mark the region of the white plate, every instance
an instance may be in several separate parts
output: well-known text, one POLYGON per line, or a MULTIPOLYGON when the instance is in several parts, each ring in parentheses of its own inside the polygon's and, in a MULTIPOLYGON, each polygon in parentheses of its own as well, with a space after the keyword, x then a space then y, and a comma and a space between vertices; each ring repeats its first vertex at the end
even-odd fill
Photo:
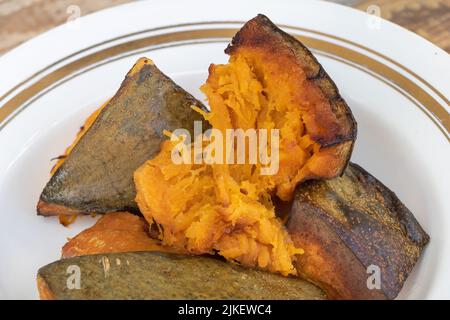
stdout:
POLYGON ((85 217, 69 228, 61 227, 55 219, 36 216, 35 206, 40 193, 48 179, 53 157, 58 156, 72 140, 83 120, 103 101, 115 92, 128 69, 139 56, 147 56, 155 60, 157 66, 190 92, 203 99, 198 89, 204 80, 209 63, 227 61, 223 50, 237 27, 258 13, 264 13, 290 33, 300 36, 313 51, 337 84, 353 111, 358 123, 358 138, 352 161, 360 164, 391 188, 410 209, 431 237, 431 241, 398 298, 450 298, 450 193, 449 104, 447 98, 450 92, 450 60, 448 54, 421 38, 384 20, 377 20, 359 11, 320 1, 227 1, 223 3, 208 1, 185 1, 138 2, 103 11, 83 18, 74 25, 63 25, 28 42, 0 58, 0 298, 37 298, 35 276, 38 268, 59 258, 60 249, 67 239, 93 223, 93 219, 85 217))

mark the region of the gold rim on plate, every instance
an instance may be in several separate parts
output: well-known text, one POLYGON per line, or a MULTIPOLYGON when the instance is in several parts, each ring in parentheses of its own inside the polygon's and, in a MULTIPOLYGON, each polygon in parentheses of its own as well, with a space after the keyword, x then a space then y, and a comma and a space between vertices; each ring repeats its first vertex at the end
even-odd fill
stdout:
MULTIPOLYGON (((163 48, 194 44, 229 41, 232 36, 237 32, 237 28, 210 28, 170 32, 128 41, 97 51, 64 65, 48 74, 8 99, 0 109, 0 131, 16 116, 30 104, 46 93, 72 78, 102 65, 139 53, 138 51, 150 51, 163 48)), ((425 114, 438 128, 450 142, 450 115, 442 105, 420 86, 410 79, 385 64, 362 53, 326 40, 304 35, 294 35, 308 47, 317 51, 321 54, 338 61, 357 68, 375 77, 391 87, 407 98, 425 114)), ((220 22, 204 22, 174 25, 145 30, 111 39, 76 52, 60 60, 37 72, 13 88, 0 98, 0 103, 7 99, 9 95, 22 86, 25 86, 35 78, 61 63, 87 51, 111 42, 146 33, 180 27, 225 24, 243 24, 243 22, 224 21, 220 22)), ((410 70, 389 58, 375 51, 345 39, 308 29, 283 25, 281 27, 313 34, 349 44, 390 62, 401 69, 440 97, 445 103, 450 104, 445 96, 423 79, 410 70)))

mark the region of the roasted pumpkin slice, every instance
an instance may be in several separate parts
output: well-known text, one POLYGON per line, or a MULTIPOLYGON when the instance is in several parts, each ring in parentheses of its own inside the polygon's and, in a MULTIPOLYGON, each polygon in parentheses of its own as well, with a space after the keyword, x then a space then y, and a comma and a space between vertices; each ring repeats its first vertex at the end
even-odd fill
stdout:
POLYGON ((66 215, 125 211, 138 212, 138 207, 134 200, 136 193, 133 181, 133 172, 146 160, 154 156, 159 152, 161 143, 165 138, 163 130, 172 130, 178 128, 193 129, 194 120, 202 119, 190 106, 194 105, 203 109, 203 105, 176 84, 156 67, 150 59, 142 58, 130 70, 117 93, 109 102, 88 119, 88 128, 80 133, 74 145, 70 147, 64 160, 58 163, 54 173, 41 194, 37 208, 38 213, 42 215, 66 215))
POLYGON ((257 270, 242 268, 211 257, 174 255, 168 253, 146 252, 136 252, 134 253, 114 253, 82 256, 56 261, 39 269, 37 277, 37 284, 40 298, 48 300, 98 299, 140 299, 274 299, 325 299, 320 289, 309 283, 296 278, 289 278, 257 270), (81 278, 77 279, 77 271, 81 271, 81 278))
POLYGON ((283 200, 291 199, 294 188, 298 183, 308 179, 321 179, 332 178, 341 174, 350 158, 357 131, 356 123, 350 109, 339 93, 337 87, 309 50, 299 41, 276 26, 265 15, 260 15, 247 22, 235 36, 225 52, 231 56, 227 65, 211 65, 209 78, 203 89, 207 95, 213 112, 208 118, 213 126, 219 128, 276 128, 280 130, 280 161, 278 174, 270 176, 259 176, 259 182, 275 186, 276 195, 283 200))
POLYGON ((321 286, 330 298, 341 299, 392 299, 397 296, 409 274, 418 260, 429 238, 412 214, 392 191, 358 165, 350 164, 342 177, 326 181, 308 181, 296 190, 295 199, 286 225, 295 244, 304 248, 305 254, 297 258, 296 265, 299 275, 321 286))
POLYGON ((116 212, 106 214, 99 219, 92 227, 85 230, 67 242, 62 249, 62 258, 68 258, 85 255, 105 253, 149 251, 174 251, 167 248, 163 247, 158 240, 151 238, 148 223, 143 218, 127 212, 116 212))
MULTIPOLYGON (((286 275, 296 274, 294 263, 297 255, 303 253, 302 247, 293 244, 281 221, 275 214, 272 198, 277 197, 283 200, 290 200, 296 185, 304 180, 316 178, 332 178, 342 173, 349 159, 356 134, 356 124, 349 108, 339 94, 334 84, 314 57, 299 41, 280 30, 265 17, 260 15, 245 24, 235 37, 226 51, 231 57, 226 65, 211 65, 207 81, 201 88, 206 95, 211 109, 209 113, 198 110, 219 134, 210 133, 211 143, 206 142, 206 150, 215 149, 212 153, 203 152, 203 161, 195 161, 197 141, 182 150, 177 149, 176 138, 165 143, 159 155, 147 162, 135 172, 138 205, 145 218, 160 228, 160 240, 166 245, 184 248, 192 253, 199 254, 216 252, 229 260, 248 266, 254 266, 286 275), (251 160, 250 147, 243 146, 243 161, 227 161, 240 152, 238 142, 225 146, 229 141, 211 147, 216 139, 227 137, 230 129, 242 132, 258 129, 258 150, 266 150, 271 159, 276 162, 275 170, 267 175, 267 163, 260 158, 255 161, 251 160), (191 160, 180 164, 173 161, 174 150, 191 160), (272 147, 277 138, 279 144, 272 147)), ((205 143, 206 139, 202 138, 200 144, 205 143)))

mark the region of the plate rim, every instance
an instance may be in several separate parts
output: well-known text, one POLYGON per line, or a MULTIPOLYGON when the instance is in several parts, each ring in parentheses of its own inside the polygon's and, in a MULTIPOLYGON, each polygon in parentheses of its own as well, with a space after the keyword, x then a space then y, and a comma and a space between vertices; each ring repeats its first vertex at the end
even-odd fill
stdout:
MULTIPOLYGON (((228 21, 228 23, 234 24, 239 22, 233 21, 228 21)), ((116 10, 120 9, 121 6, 119 7, 111 8, 114 10, 116 10)), ((3 102, 0 98, 0 106, 3 106, 2 103, 3 102)), ((449 140, 448 135, 448 127, 447 130, 447 137, 446 135, 447 140, 449 140)), ((1 57, 0 59, 0 66, 2 62, 3 61, 1 57)), ((171 28, 174 26, 166 26, 166 28, 171 28)), ((38 94, 42 91, 37 91, 36 94, 38 94)), ((0 109, 0 115, 3 109, 3 108, 0 109)), ((216 21, 218 23, 224 23, 224 21, 220 22, 216 21)), ((7 120, 7 118, 6 118, 2 120, 7 120)), ((35 84, 36 83, 32 83, 31 85, 35 84)), ((30 87, 26 87, 25 89, 29 88, 30 87)), ((228 29, 231 30, 235 30, 233 29, 228 29)), ((65 66, 67 65, 63 65, 63 67, 65 66)), ((0 120, 0 124, 2 123, 0 120)), ((1 135, 1 131, 0 129, 0 133, 1 135)), ((51 33, 52 31, 48 32, 51 33)), ((110 40, 113 41, 114 39, 110 40)), ((134 3, 131 4, 134 5, 134 3)), ((296 28, 295 25, 294 28, 296 28)), ((127 6, 129 5, 128 3, 127 6)), ((112 9, 107 9, 110 10, 112 9)), ((71 56, 74 57, 76 56, 71 56)), ((41 79, 37 80, 38 81, 41 79)), ((18 95, 13 95, 16 96, 18 95)), ((200 23, 202 23, 201 21, 200 23)), ((230 32, 229 30, 228 32, 230 32)), ((14 53, 13 51, 12 53, 14 53)), ((9 99, 8 101, 10 101, 9 99)), ((444 105, 443 107, 445 107, 444 105)), ((445 96, 444 97, 445 99, 445 96)))
MULTIPOLYGON (((123 42, 115 46, 105 48, 73 61, 49 73, 24 89, 20 90, 8 99, 12 92, 46 71, 55 65, 59 64, 91 50, 117 41, 148 33, 186 27, 204 27, 214 25, 242 25, 245 21, 211 21, 209 22, 197 22, 163 26, 156 28, 143 30, 120 36, 80 50, 73 54, 67 56, 39 71, 16 86, 0 97, 0 120, 0 131, 22 111, 21 106, 28 105, 33 98, 43 92, 52 85, 77 72, 94 64, 126 54, 134 54, 137 49, 144 49, 156 45, 167 45, 181 41, 189 41, 209 39, 229 39, 239 29, 231 28, 212 29, 208 28, 164 33, 123 42), (79 61, 88 59, 87 64, 79 66, 79 61), (64 77, 59 76, 61 73, 64 77)), ((424 112, 434 123, 450 143, 450 114, 446 112, 445 107, 436 100, 421 87, 397 71, 362 53, 332 42, 304 35, 295 36, 310 48, 330 54, 352 63, 360 66, 362 70, 368 69, 378 75, 380 80, 393 87, 392 82, 399 87, 395 89, 406 97, 421 109, 425 108, 430 113, 424 112), (405 91, 408 95, 404 94, 399 88, 405 91)), ((394 63, 414 78, 432 90, 447 103, 449 102, 443 94, 417 74, 397 62, 374 50, 339 37, 310 29, 287 25, 279 25, 286 31, 290 30, 304 32, 331 39, 359 48, 394 63)))
MULTIPOLYGON (((278 24, 284 29, 305 31, 336 40, 347 45, 354 46, 387 61, 400 68, 428 89, 435 93, 442 102, 433 97, 422 87, 392 68, 393 73, 397 78, 395 82, 401 88, 410 87, 407 91, 410 95, 419 88, 421 94, 416 94, 414 98, 420 101, 422 106, 429 110, 430 114, 428 116, 442 132, 448 141, 450 141, 450 103, 445 93, 408 67, 391 58, 384 53, 346 38, 328 33, 287 24, 278 24), (400 84, 398 77, 404 77, 400 84)), ((139 30, 130 33, 124 33, 119 36, 113 37, 77 50, 40 69, 36 70, 28 77, 11 87, 7 87, 4 91, 0 85, 0 92, 5 91, 0 97, 0 131, 10 121, 9 117, 17 109, 19 104, 24 102, 23 92, 30 91, 30 86, 36 87, 42 79, 35 80, 52 68, 85 52, 119 40, 148 32, 169 29, 175 27, 187 27, 193 25, 206 25, 211 23, 222 24, 233 24, 242 25, 244 21, 211 20, 183 23, 168 25, 160 25, 154 28, 139 30)), ((36 47, 42 39, 67 30, 63 24, 28 41, 0 57, 0 66, 9 59, 20 56, 20 52, 30 46, 36 47)), ((128 3, 89 14, 80 18, 80 23, 90 20, 91 22, 121 10, 137 10, 139 5, 152 6, 149 2, 144 1, 140 2, 128 3)), ((363 16, 365 14, 353 8, 333 3, 322 1, 305 0, 302 5, 313 3, 315 5, 338 8, 353 15, 363 16)), ((392 28, 396 28, 407 34, 415 36, 425 43, 446 54, 443 50, 426 40, 407 30, 381 18, 382 23, 392 28)), ((180 4, 180 0, 171 0, 171 4, 180 4)), ((198 0, 193 3, 204 4, 206 0, 198 0)), ((273 3, 273 1, 268 1, 264 3, 273 3)), ((28 95, 27 100, 33 97, 28 95)), ((40 90, 33 95, 39 94, 40 90)))

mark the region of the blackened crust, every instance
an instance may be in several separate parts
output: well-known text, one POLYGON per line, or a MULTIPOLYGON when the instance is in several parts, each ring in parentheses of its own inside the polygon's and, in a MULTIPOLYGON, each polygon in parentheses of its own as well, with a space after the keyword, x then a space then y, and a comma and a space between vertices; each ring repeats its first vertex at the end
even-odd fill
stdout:
MULTIPOLYGON (((283 31, 270 21, 266 16, 261 14, 246 23, 242 28, 234 37, 230 45, 226 48, 225 53, 231 55, 242 47, 258 47, 277 56, 282 52, 288 53, 295 61, 297 66, 305 72, 307 79, 320 89, 323 95, 328 101, 334 114, 338 120, 338 126, 329 128, 329 135, 312 134, 311 137, 324 148, 331 147, 342 143, 346 141, 355 141, 357 134, 357 124, 349 107, 340 94, 338 88, 314 56, 302 43, 292 36, 283 31)), ((347 164, 353 148, 353 144, 349 151, 345 164, 347 164)))
POLYGON ((429 237, 409 210, 392 191, 358 165, 350 163, 343 176, 327 181, 309 181, 298 187, 296 191, 294 203, 287 222, 287 228, 295 244, 305 249, 305 254, 299 258, 297 268, 304 277, 320 285, 327 293, 329 297, 339 299, 375 299, 383 298, 392 299, 396 297, 429 241, 429 237), (367 269, 376 267, 380 269, 381 289, 368 289, 366 282, 369 276, 367 269))

